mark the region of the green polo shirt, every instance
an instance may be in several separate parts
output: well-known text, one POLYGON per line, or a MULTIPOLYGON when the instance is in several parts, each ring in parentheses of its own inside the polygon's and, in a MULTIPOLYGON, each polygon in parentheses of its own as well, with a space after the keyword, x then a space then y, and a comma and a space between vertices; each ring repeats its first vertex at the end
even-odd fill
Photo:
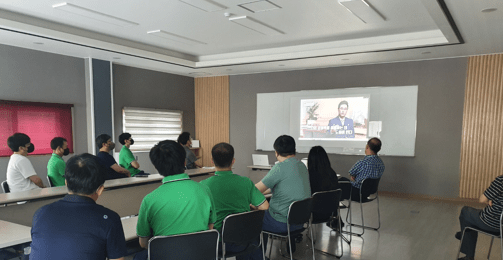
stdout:
POLYGON ((233 174, 232 171, 217 171, 214 176, 201 181, 200 183, 208 186, 212 194, 215 204, 216 209, 217 221, 214 228, 220 231, 222 227, 223 221, 228 215, 238 213, 246 212, 250 211, 250 204, 257 207, 264 203, 266 200, 264 196, 255 186, 249 178, 233 174))
POLYGON ((305 165, 300 161, 294 157, 288 159, 275 165, 262 180, 262 183, 266 186, 271 189, 272 193, 269 210, 270 215, 276 220, 283 223, 287 223, 287 218, 289 207, 292 202, 302 200, 310 197, 311 195, 310 185, 308 171, 305 165))
POLYGON ((130 149, 123 145, 120 151, 119 158, 119 165, 123 166, 126 169, 130 172, 132 177, 141 171, 141 170, 134 168, 130 163, 136 160, 130 149))
POLYGON ((47 173, 52 183, 55 187, 60 186, 65 186, 65 179, 64 177, 66 165, 65 161, 58 155, 54 153, 53 153, 47 165, 47 173))
POLYGON ((216 222, 216 215, 213 201, 211 193, 208 187, 204 185, 191 180, 186 173, 174 175, 165 177, 162 181, 162 185, 144 197, 138 214, 137 233, 138 237, 164 236, 187 233, 202 231, 208 229, 208 225, 216 222))

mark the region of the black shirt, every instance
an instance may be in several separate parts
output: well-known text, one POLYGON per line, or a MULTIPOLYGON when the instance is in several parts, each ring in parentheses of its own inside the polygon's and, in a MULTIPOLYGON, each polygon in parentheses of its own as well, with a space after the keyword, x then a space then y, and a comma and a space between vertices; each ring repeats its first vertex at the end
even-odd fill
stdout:
POLYGON ((101 165, 105 167, 107 171, 106 180, 116 179, 120 178, 124 178, 128 176, 125 175, 117 172, 110 167, 114 165, 114 164, 118 164, 117 163, 113 156, 112 156, 108 153, 101 151, 97 154, 98 161, 101 165))

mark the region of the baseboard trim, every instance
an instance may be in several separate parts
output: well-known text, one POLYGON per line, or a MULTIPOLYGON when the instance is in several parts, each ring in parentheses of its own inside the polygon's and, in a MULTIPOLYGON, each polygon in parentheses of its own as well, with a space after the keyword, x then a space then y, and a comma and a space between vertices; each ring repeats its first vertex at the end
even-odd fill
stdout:
POLYGON ((394 192, 384 191, 379 191, 379 196, 393 197, 409 199, 424 200, 436 201, 443 202, 454 202, 458 203, 477 204, 484 205, 480 203, 479 204, 478 199, 460 198, 459 197, 455 198, 448 198, 436 196, 427 195, 419 194, 411 194, 394 192))

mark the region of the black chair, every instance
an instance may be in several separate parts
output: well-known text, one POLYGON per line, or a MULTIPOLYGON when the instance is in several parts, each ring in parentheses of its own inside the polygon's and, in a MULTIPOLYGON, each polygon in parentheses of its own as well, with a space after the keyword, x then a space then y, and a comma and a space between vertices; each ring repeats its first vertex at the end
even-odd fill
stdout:
POLYGON ((218 257, 225 259, 231 257, 248 254, 260 248, 262 244, 262 228, 265 211, 259 210, 229 215, 224 219, 222 229, 222 252, 218 257), (244 245, 248 246, 242 251, 238 252, 226 252, 225 243, 232 243, 238 245, 244 245), (256 244, 259 240, 260 244, 256 244))
POLYGON ((462 234, 460 241, 460 245, 458 251, 458 253, 456 259, 460 258, 459 257, 460 252, 463 239, 466 231, 474 232, 478 232, 491 237, 491 241, 488 253, 487 259, 490 259, 490 256, 494 239, 495 238, 499 238, 500 240, 500 244, 501 256, 502 260, 503 260, 503 240, 501 236, 501 235, 503 231, 502 227, 503 223, 503 211, 500 217, 500 232, 498 233, 494 233, 485 231, 471 227, 465 227, 462 234))
POLYGON ((184 260, 188 259, 195 260, 201 260, 218 259, 218 248, 219 234, 217 230, 206 230, 206 231, 184 234, 168 236, 157 236, 150 239, 148 246, 148 255, 150 260, 184 260))
POLYGON ((54 187, 54 186, 49 176, 48 175, 46 176, 48 181, 49 187, 54 187))
MULTIPOLYGON (((264 233, 269 235, 273 238, 278 237, 283 238, 287 238, 287 241, 292 241, 292 237, 299 235, 306 229, 303 228, 299 230, 290 231, 290 225, 303 225, 307 222, 309 226, 310 225, 312 206, 312 198, 307 198, 300 201, 296 201, 291 204, 289 208, 287 219, 287 233, 276 233, 268 231, 261 231, 264 233)), ((292 245, 289 246, 291 260, 293 259, 292 245)), ((312 245, 313 259, 315 259, 314 244, 311 239, 312 245)), ((265 255, 265 249, 263 246, 263 255, 265 255)), ((310 236, 313 237, 311 228, 310 236)), ((271 250, 272 248, 272 238, 271 240, 271 250)))
MULTIPOLYGON (((340 243, 341 247, 341 255, 334 255, 327 252, 315 249, 324 253, 335 256, 339 258, 343 256, 342 250, 343 246, 342 239, 346 240, 349 244, 349 241, 342 236, 341 231, 341 225, 339 203, 341 196, 342 192, 341 188, 336 190, 317 192, 313 194, 312 199, 313 199, 312 216, 311 224, 310 229, 315 224, 330 223, 334 219, 338 218, 338 231, 342 238, 340 243)), ((315 242, 315 237, 312 237, 314 244, 315 242)), ((331 225, 332 231, 334 231, 333 227, 331 225)))
POLYGON ((4 193, 10 193, 10 189, 8 185, 7 181, 3 181, 1 184, 2 189, 4 193))
MULTIPOLYGON (((362 236, 364 234, 365 228, 372 229, 377 231, 380 227, 380 217, 379 202, 378 189, 380 178, 376 179, 370 179, 370 178, 363 181, 359 190, 359 198, 351 198, 351 195, 349 199, 348 211, 346 215, 346 220, 351 226, 362 227, 362 233, 354 233, 353 234, 351 230, 350 233, 358 236, 362 236), (365 226, 364 221, 363 203, 367 203, 377 200, 378 226, 378 227, 365 226), (360 202, 362 225, 352 223, 348 218, 351 213, 351 202, 360 202)), ((353 193, 353 189, 357 189, 351 185, 351 194, 353 193)))

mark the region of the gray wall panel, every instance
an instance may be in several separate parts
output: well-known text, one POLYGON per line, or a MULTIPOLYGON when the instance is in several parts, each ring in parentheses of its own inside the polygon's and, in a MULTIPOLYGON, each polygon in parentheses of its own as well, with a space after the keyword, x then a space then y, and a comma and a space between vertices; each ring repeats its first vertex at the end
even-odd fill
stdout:
MULTIPOLYGON (((87 152, 87 133, 84 60, 82 59, 36 51, 15 47, 0 45, 0 99, 8 100, 74 104, 74 148, 75 153, 80 153, 87 152)), ((42 179, 46 185, 47 165, 50 155, 35 155, 29 157, 37 173, 42 179)), ((6 179, 5 175, 9 157, 0 157, 0 182, 6 179)), ((1 142, 6 142, 6 138, 0 140, 0 141, 1 142)), ((63 158, 66 160, 71 156, 67 156, 63 158)))
MULTIPOLYGON (((156 108, 162 109, 177 110, 183 110, 183 125, 184 131, 189 131, 195 140, 195 130, 194 78, 182 76, 142 69, 119 65, 113 65, 114 110, 115 128, 115 133, 117 145, 115 151, 119 152, 122 146, 118 142, 118 137, 122 132, 122 107, 129 107, 156 108)), ((140 169, 151 173, 156 172, 148 157, 148 152, 136 152, 140 165, 140 169)))
MULTIPOLYGON (((459 167, 464 95, 467 59, 461 58, 440 60, 383 64, 270 73, 234 76, 230 76, 230 140, 236 150, 235 172, 249 177, 254 181, 259 180, 264 174, 247 170, 246 166, 252 164, 251 155, 255 150, 256 94, 290 91, 357 87, 388 86, 418 85, 418 106, 415 157, 382 157, 387 167, 381 183, 381 190, 444 197, 459 197, 459 167)), ((335 171, 345 176, 352 166, 361 156, 340 155, 330 154, 330 160, 335 171)), ((271 162, 276 161, 272 152, 259 152, 268 155, 271 162)), ((307 154, 298 154, 299 158, 307 157, 307 154)))
MULTIPOLYGON (((93 84, 94 107, 95 135, 97 137, 102 134, 107 134, 113 137, 112 124, 112 113, 111 94, 112 96, 111 87, 110 62, 101 60, 93 59, 92 62, 93 84)), ((97 152, 100 149, 96 146, 97 152)))

